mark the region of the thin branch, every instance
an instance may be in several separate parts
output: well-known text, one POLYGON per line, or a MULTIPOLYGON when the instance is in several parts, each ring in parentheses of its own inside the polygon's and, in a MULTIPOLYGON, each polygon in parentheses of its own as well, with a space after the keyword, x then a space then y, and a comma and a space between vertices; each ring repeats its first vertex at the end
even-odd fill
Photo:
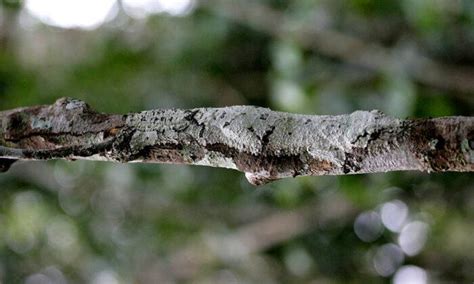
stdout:
POLYGON ((298 209, 289 211, 270 214, 249 224, 244 225, 228 234, 220 234, 209 232, 205 233, 175 252, 169 257, 170 261, 166 273, 172 275, 180 280, 194 279, 208 266, 223 263, 234 262, 245 259, 254 254, 260 253, 270 248, 307 233, 318 228, 329 226, 336 222, 340 225, 345 223, 356 214, 358 210, 342 197, 336 194, 331 196, 331 200, 324 200, 312 201, 298 209))
POLYGON ((290 114, 252 106, 237 106, 221 108, 173 109, 159 109, 124 115, 104 114, 94 111, 85 103, 76 99, 62 98, 52 105, 29 107, 0 112, 0 163, 8 166, 15 160, 83 159, 122 162, 142 162, 202 165, 234 169, 244 172, 249 182, 256 185, 283 178, 305 175, 337 175, 409 170, 434 172, 451 171, 474 171, 474 117, 451 117, 411 120, 401 120, 386 116, 378 111, 357 111, 348 115, 325 116, 290 114))
POLYGON ((423 55, 412 52, 404 58, 395 55, 393 50, 384 47, 374 42, 368 42, 347 34, 337 31, 324 28, 317 25, 317 21, 308 21, 308 25, 301 25, 296 27, 289 22, 285 14, 255 1, 222 1, 206 0, 201 2, 205 7, 219 15, 223 16, 262 32, 278 38, 293 40, 303 47, 314 50, 323 55, 338 58, 346 62, 364 67, 370 70, 381 72, 385 72, 393 66, 402 66, 404 74, 408 75, 418 82, 441 89, 453 90, 459 93, 452 93, 467 101, 472 103, 471 95, 474 91, 474 69, 466 67, 462 68, 443 64, 423 55))

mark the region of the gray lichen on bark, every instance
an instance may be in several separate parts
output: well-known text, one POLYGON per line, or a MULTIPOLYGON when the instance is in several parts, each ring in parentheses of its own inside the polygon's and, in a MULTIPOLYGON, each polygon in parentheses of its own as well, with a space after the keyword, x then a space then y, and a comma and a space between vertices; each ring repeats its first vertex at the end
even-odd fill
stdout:
POLYGON ((51 106, 39 106, 0 112, 0 158, 5 160, 5 165, 13 159, 50 159, 57 158, 105 160, 123 162, 147 162, 203 165, 235 169, 246 173, 247 179, 254 184, 260 184, 277 179, 302 175, 331 175, 409 170, 432 171, 473 171, 474 151, 473 147, 474 131, 474 117, 454 117, 414 120, 401 120, 387 116, 378 111, 357 111, 347 115, 327 116, 305 115, 276 112, 269 109, 251 106, 235 106, 222 108, 172 109, 151 110, 123 115, 108 115, 95 112, 84 102, 68 98, 59 100, 51 106))

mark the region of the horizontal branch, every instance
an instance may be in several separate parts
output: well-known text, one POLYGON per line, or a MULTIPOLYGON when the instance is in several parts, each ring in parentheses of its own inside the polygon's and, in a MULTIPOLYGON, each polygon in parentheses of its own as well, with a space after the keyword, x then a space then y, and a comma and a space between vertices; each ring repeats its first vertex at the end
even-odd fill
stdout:
POLYGON ((325 116, 290 114, 252 106, 237 106, 221 108, 171 109, 160 109, 122 115, 97 113, 85 103, 76 99, 63 98, 50 105, 29 107, 0 112, 0 170, 6 171, 15 160, 83 159, 122 162, 147 162, 202 165, 235 169, 244 172, 250 183, 257 185, 282 178, 309 175, 337 175, 408 170, 433 172, 450 171, 474 171, 474 117, 448 117, 428 119, 402 120, 389 117, 378 111, 357 111, 348 115, 325 116))

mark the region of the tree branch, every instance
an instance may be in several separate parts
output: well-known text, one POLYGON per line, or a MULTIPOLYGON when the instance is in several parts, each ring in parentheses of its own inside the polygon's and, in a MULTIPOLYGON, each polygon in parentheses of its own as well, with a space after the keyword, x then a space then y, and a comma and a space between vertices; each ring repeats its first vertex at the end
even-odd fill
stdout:
POLYGON ((274 246, 288 241, 318 228, 324 227, 333 223, 344 224, 356 215, 358 210, 342 197, 336 193, 326 200, 310 201, 305 205, 295 210, 274 213, 253 222, 237 228, 228 235, 207 232, 201 236, 196 236, 194 240, 184 245, 170 256, 170 265, 165 270, 166 275, 171 275, 182 281, 195 278, 209 265, 218 265, 222 262, 236 261, 244 259, 250 255, 264 251, 274 246), (238 247, 238 252, 234 249, 238 247))
POLYGON ((466 66, 462 68, 438 62, 417 52, 412 52, 408 57, 401 61, 399 56, 393 56, 394 50, 382 46, 374 42, 369 43, 356 37, 316 25, 317 21, 307 20, 308 25, 295 27, 284 14, 266 5, 253 1, 248 2, 204 0, 200 3, 212 12, 228 18, 259 31, 266 33, 277 38, 291 39, 303 47, 314 50, 323 55, 338 58, 342 60, 371 70, 384 72, 392 66, 401 66, 404 73, 421 83, 438 88, 457 91, 452 94, 472 104, 472 93, 474 89, 474 69, 466 66))
POLYGON ((257 185, 282 178, 304 175, 335 175, 410 170, 434 172, 449 171, 474 171, 474 117, 447 117, 430 119, 402 120, 389 117, 378 111, 357 111, 349 115, 325 116, 290 114, 252 106, 236 106, 223 108, 171 109, 160 109, 122 115, 109 115, 96 112, 85 103, 76 99, 62 98, 51 105, 22 108, 0 112, 0 170, 5 171, 16 160, 82 159, 121 162, 147 162, 202 165, 235 169, 244 172, 250 183, 257 185))

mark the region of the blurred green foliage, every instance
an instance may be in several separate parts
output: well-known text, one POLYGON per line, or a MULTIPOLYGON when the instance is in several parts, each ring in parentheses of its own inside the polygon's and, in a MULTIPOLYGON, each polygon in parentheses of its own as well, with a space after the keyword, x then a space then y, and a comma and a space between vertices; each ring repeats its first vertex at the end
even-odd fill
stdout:
MULTIPOLYGON (((468 282, 474 280, 474 225, 474 180, 472 174, 426 174, 409 172, 335 177, 307 177, 284 180, 257 188, 250 186, 240 173, 228 170, 184 166, 53 161, 44 163, 19 163, 8 173, 0 175, 0 283, 7 283, 230 283, 382 283, 407 279, 434 282, 468 282), (302 214, 304 207, 339 208, 341 199, 357 211, 347 211, 345 217, 327 223, 317 214, 311 216, 309 226, 293 236, 281 237, 294 228, 280 214, 302 214), (277 221, 272 226, 283 227, 267 240, 260 240, 259 222, 273 216, 277 221), (387 224, 399 217, 403 207, 387 212, 395 199, 408 207, 407 215, 398 231, 390 230, 387 224), (250 241, 237 239, 251 231, 262 244, 249 254, 242 253, 250 241), (395 244, 403 259, 383 249, 386 244, 395 244), (402 273, 410 264, 419 267, 424 274, 402 273), (426 232, 413 225, 417 220, 429 228, 426 232), (191 255, 183 265, 179 260, 182 253, 191 255)), ((468 69, 474 64, 474 6, 470 0, 405 1, 373 0, 330 1, 235 1, 235 8, 222 11, 214 7, 215 2, 200 1, 188 15, 176 17, 160 13, 136 20, 120 9, 115 18, 94 30, 64 29, 33 23, 19 1, 2 1, 0 35, 0 109, 47 103, 64 96, 81 98, 100 111, 123 113, 153 108, 217 106, 253 104, 296 113, 335 114, 375 108, 399 117, 422 117, 452 115, 473 115, 473 93, 422 84, 407 72, 406 48, 455 68, 468 69), (297 38, 306 25, 321 31, 337 31, 388 48, 401 66, 390 65, 376 71, 302 43, 311 36, 297 38), (271 27, 288 21, 292 32, 277 35, 259 27, 259 21, 272 21, 270 12, 251 18, 232 16, 251 3, 278 12, 281 17, 271 27)))

